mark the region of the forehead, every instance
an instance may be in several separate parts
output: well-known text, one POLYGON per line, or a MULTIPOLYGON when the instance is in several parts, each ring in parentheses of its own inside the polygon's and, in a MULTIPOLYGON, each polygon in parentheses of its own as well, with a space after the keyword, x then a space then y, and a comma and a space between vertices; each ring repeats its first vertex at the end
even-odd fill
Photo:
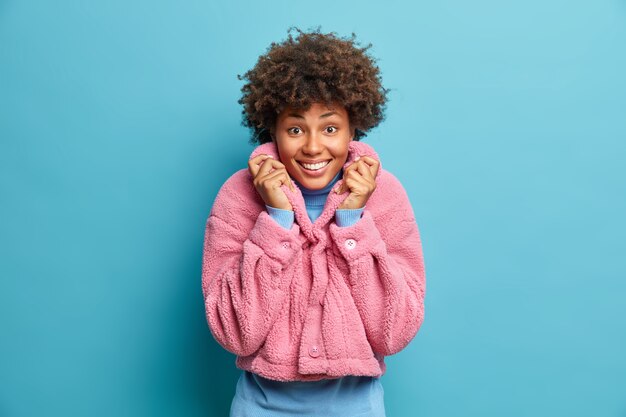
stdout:
POLYGON ((279 118, 296 117, 312 118, 316 119, 320 117, 328 117, 332 116, 347 117, 347 111, 343 105, 339 104, 312 103, 310 107, 307 109, 290 106, 285 107, 280 113, 279 118))

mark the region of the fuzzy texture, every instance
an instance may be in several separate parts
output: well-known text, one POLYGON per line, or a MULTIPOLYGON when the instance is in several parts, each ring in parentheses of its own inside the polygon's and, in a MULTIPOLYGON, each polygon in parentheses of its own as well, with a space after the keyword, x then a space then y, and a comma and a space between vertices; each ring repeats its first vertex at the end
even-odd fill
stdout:
MULTIPOLYGON (((386 372, 384 357, 401 351, 416 335, 424 319, 425 273, 420 235, 408 197, 397 178, 382 168, 382 162, 376 177, 377 187, 368 200, 361 219, 352 226, 340 227, 334 223, 334 212, 350 191, 338 194, 333 191, 344 181, 339 180, 329 195, 322 214, 311 224, 302 194, 296 184, 294 193, 285 185, 281 186, 293 208, 296 221, 288 231, 267 214, 264 202, 254 188, 248 169, 237 170, 220 188, 206 223, 202 271, 202 287, 208 324, 213 336, 220 345, 237 356, 236 366, 270 379, 285 381, 308 381, 352 375, 381 376, 386 372)), ((367 155, 379 159, 372 147, 362 142, 351 141, 344 169, 358 156, 367 155)), ((249 158, 264 153, 279 158, 275 144, 271 142, 257 146, 249 158)))

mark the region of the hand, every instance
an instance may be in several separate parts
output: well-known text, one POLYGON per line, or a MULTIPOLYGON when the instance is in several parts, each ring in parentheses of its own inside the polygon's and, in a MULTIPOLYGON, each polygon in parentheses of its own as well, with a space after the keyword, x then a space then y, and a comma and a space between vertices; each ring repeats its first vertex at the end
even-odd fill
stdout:
POLYGON ((343 202, 339 205, 338 209, 354 209, 364 207, 367 201, 376 188, 375 178, 377 174, 380 164, 376 159, 366 156, 356 158, 354 162, 347 167, 344 171, 343 176, 344 181, 335 193, 341 194, 349 189, 350 193, 343 202))
POLYGON ((284 192, 280 187, 282 184, 286 184, 293 191, 295 191, 294 187, 284 165, 269 155, 262 154, 255 157, 248 161, 249 170, 253 178, 253 183, 256 189, 266 204, 272 207, 288 210, 292 210, 293 208, 284 192))

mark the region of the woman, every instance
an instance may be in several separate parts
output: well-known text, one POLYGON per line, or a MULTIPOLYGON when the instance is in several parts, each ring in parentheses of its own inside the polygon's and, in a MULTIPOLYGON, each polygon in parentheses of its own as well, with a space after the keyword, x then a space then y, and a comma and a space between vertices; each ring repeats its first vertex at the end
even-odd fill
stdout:
POLYGON ((206 223, 202 285, 209 328, 220 345, 237 356, 236 364, 242 371, 231 407, 231 416, 385 416, 380 376, 387 370, 383 358, 406 347, 422 325, 424 314, 425 276, 420 237, 409 200, 399 181, 382 167, 374 148, 358 140, 381 121, 386 98, 377 67, 364 48, 356 48, 352 41, 317 32, 307 34, 300 32, 300 37, 273 45, 246 76, 249 81, 243 88, 244 123, 253 129, 259 144, 250 155, 248 167, 233 174, 220 189, 206 223))

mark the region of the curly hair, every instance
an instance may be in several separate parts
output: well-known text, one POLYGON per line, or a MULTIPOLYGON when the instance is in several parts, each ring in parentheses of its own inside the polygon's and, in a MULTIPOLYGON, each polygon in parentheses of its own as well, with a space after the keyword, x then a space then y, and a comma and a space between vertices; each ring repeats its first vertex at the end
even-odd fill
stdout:
POLYGON ((243 75, 237 75, 239 80, 247 80, 246 84, 241 88, 242 96, 237 102, 244 107, 242 111, 243 119, 242 124, 250 129, 253 135, 249 142, 253 144, 270 142, 272 132, 279 114, 286 107, 307 110, 312 103, 341 104, 347 111, 351 126, 355 129, 354 140, 359 140, 366 135, 368 131, 384 120, 388 90, 383 87, 379 67, 375 64, 376 59, 368 55, 367 51, 372 45, 371 43, 363 47, 356 46, 354 32, 350 38, 340 38, 333 32, 326 34, 320 33, 319 27, 308 34, 293 26, 288 29, 288 38, 281 43, 272 42, 264 54, 260 56, 255 66, 243 75), (291 34, 292 28, 300 32, 295 40, 291 34))

